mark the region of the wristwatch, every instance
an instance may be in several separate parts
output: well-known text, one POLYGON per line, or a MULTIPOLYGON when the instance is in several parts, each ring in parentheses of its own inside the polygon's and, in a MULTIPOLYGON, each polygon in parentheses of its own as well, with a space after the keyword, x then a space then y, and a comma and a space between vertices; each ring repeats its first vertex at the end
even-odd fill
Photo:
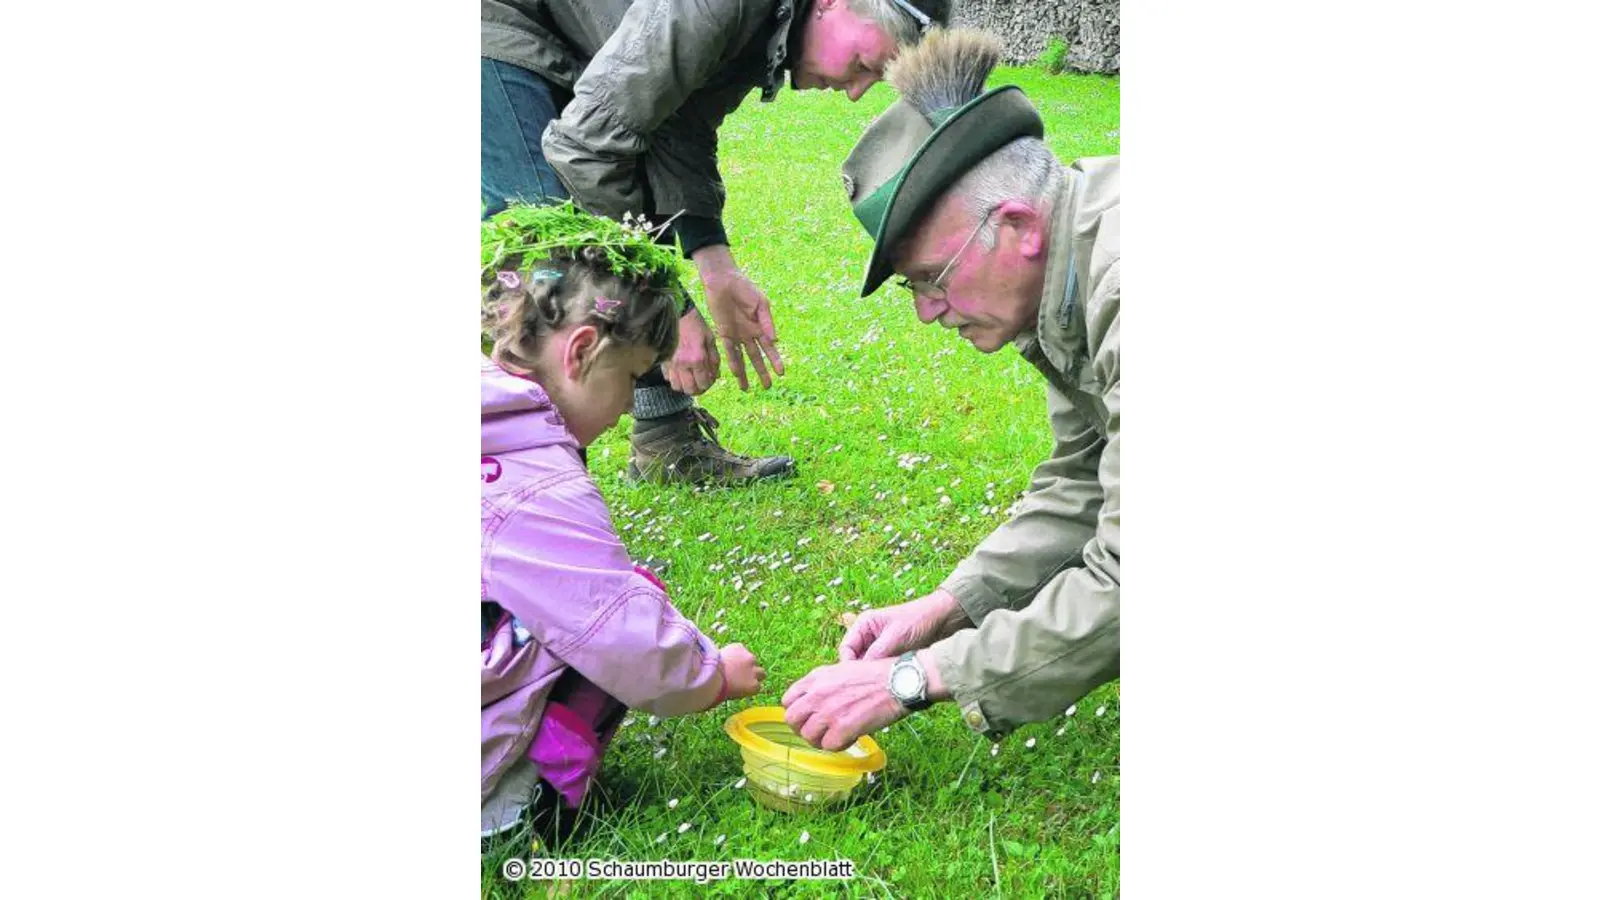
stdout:
POLYGON ((925 670, 917 660, 914 652, 906 652, 901 655, 890 670, 888 688, 892 695, 908 710, 915 711, 924 709, 932 705, 927 695, 928 680, 925 670))

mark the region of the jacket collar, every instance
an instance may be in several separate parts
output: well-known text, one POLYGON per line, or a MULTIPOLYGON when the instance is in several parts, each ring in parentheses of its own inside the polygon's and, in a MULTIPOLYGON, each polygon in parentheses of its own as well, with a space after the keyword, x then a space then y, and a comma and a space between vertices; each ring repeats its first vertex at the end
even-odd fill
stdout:
POLYGON ((578 444, 543 387, 531 379, 512 374, 485 357, 481 367, 481 454, 508 453, 538 447, 556 445, 565 446, 577 457, 578 444))
POLYGON ((767 43, 767 61, 764 81, 761 85, 763 102, 773 102, 783 84, 785 74, 799 57, 801 48, 800 44, 804 29, 793 26, 809 10, 812 0, 798 0, 801 8, 797 10, 796 0, 778 0, 772 14, 774 30, 767 43))
POLYGON ((1083 276, 1074 253, 1074 232, 1075 208, 1080 197, 1079 184, 1081 173, 1066 167, 1062 182, 1051 194, 1051 234, 1042 295, 1035 327, 1018 335, 1014 342, 1026 357, 1037 348, 1055 368, 1064 373, 1071 372, 1070 343, 1054 339, 1056 335, 1071 334, 1082 317, 1081 298, 1083 276))

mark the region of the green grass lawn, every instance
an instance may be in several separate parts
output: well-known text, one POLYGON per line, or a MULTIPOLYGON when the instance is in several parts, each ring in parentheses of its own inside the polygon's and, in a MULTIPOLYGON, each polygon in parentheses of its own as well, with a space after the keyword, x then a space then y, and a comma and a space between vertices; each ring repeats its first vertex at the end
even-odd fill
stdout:
MULTIPOLYGON (((677 605, 720 642, 744 641, 770 672, 763 694, 704 715, 651 724, 642 713, 620 732, 605 762, 593 818, 577 841, 543 851, 549 856, 635 860, 853 859, 861 875, 854 882, 588 882, 570 886, 580 896, 677 896, 681 895, 1115 897, 1119 890, 1119 701, 1114 683, 1079 701, 1075 714, 1024 727, 992 749, 945 703, 878 734, 888 768, 840 811, 789 816, 756 806, 734 783, 741 777, 739 751, 720 729, 726 715, 750 705, 776 705, 785 689, 815 665, 836 661, 840 613, 926 594, 1005 514, 1051 446, 1042 378, 1011 349, 983 356, 950 332, 920 325, 909 301, 890 286, 866 300, 856 297, 870 244, 845 201, 838 170, 856 137, 896 96, 883 85, 853 106, 839 95, 786 92, 772 105, 751 97, 721 130, 720 159, 728 190, 726 220, 736 260, 770 296, 788 373, 769 390, 741 394, 728 372, 700 402, 721 420, 723 443, 740 453, 789 453, 798 460, 798 478, 742 490, 636 487, 623 481, 629 420, 593 445, 588 459, 632 554, 671 560, 666 579, 677 605)), ((1061 159, 1119 153, 1119 84, 1113 79, 1001 68, 990 84, 1020 83, 1045 117, 1048 143, 1061 159)), ((501 881, 500 863, 528 848, 508 842, 483 857, 484 897, 545 896, 549 883, 501 881)))

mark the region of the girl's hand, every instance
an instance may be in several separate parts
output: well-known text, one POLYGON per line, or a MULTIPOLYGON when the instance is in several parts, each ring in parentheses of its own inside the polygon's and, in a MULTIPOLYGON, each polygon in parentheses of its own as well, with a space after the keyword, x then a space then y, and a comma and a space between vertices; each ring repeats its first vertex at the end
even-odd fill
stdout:
POLYGON ((733 643, 721 648, 721 662, 722 672, 727 688, 726 699, 741 699, 758 693, 766 675, 765 669, 760 666, 755 656, 742 643, 733 643))

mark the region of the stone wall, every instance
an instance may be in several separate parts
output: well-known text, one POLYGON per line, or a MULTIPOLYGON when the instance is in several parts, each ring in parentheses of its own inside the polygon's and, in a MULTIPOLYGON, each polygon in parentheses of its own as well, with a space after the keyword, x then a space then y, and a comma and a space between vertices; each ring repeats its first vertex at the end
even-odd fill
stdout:
POLYGON ((998 35, 1006 44, 1006 62, 1010 64, 1032 63, 1053 38, 1060 38, 1069 44, 1068 67, 1076 71, 1116 74, 1120 72, 1120 19, 1119 0, 954 0, 953 25, 978 27, 998 35))

